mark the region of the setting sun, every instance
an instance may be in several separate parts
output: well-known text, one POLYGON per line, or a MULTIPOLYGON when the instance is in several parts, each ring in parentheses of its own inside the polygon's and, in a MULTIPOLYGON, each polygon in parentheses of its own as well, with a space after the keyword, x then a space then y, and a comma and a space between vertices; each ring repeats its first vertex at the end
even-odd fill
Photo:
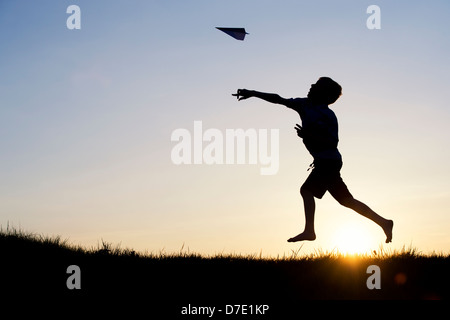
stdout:
POLYGON ((343 254, 362 254, 366 253, 370 251, 371 241, 371 235, 359 226, 355 224, 347 224, 349 225, 344 225, 337 230, 333 236, 334 243, 336 244, 336 250, 343 254))

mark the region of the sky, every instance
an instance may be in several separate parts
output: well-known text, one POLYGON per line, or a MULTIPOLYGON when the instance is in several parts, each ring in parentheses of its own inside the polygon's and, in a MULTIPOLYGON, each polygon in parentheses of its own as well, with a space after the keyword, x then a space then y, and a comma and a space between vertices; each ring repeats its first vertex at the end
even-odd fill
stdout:
POLYGON ((418 1, 178 1, 111 1, 1 0, 0 8, 0 224, 3 229, 11 226, 40 234, 61 236, 73 244, 94 247, 104 241, 141 251, 157 253, 187 251, 209 255, 227 253, 281 256, 297 251, 307 254, 319 251, 378 250, 385 239, 382 230, 372 222, 341 206, 328 194, 316 202, 316 241, 302 244, 286 243, 287 239, 300 233, 304 226, 303 204, 298 190, 308 175, 308 166, 313 161, 293 128, 301 120, 294 111, 256 99, 238 101, 230 95, 240 88, 277 93, 285 98, 306 96, 310 86, 321 76, 329 76, 341 84, 344 94, 331 108, 339 119, 339 147, 344 163, 341 173, 351 193, 381 215, 395 221, 393 243, 382 247, 389 250, 412 246, 423 252, 450 252, 450 151, 448 147, 450 117, 448 79, 450 72, 449 1, 418 1), (261 175, 262 164, 175 164, 171 153, 178 142, 172 139, 173 132, 180 129, 194 137, 195 122, 201 122, 203 131, 211 129, 224 135, 229 130, 245 129, 258 133, 278 131, 278 170, 272 175, 261 175), (365 23, 371 15, 365 11, 373 3, 380 8, 380 29, 369 29, 365 23), (235 40, 214 27, 245 27, 248 34, 244 41, 235 40), (72 13, 65 12, 71 4, 80 7, 80 29, 69 29, 66 24, 72 13))

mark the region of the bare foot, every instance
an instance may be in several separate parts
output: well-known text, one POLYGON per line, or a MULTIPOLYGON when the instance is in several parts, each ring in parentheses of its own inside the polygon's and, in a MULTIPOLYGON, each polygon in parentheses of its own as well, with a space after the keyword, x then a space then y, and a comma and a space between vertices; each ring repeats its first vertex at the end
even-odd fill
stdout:
POLYGON ((314 232, 306 232, 306 231, 294 237, 287 240, 289 242, 307 241, 314 241, 316 238, 316 236, 314 232))
POLYGON ((387 220, 386 225, 382 227, 384 232, 385 232, 386 236, 386 241, 384 242, 388 243, 392 242, 392 234, 393 224, 394 224, 392 220, 387 220))

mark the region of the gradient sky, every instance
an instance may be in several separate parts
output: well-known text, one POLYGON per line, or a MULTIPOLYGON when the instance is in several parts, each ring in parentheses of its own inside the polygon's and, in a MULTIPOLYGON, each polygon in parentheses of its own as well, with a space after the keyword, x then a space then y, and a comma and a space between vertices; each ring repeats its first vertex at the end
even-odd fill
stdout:
MULTIPOLYGON (((343 96, 331 107, 339 118, 341 152, 345 163, 341 173, 352 194, 383 216, 395 220, 393 249, 411 245, 424 252, 450 252, 450 246, 450 137, 449 76, 450 72, 449 1, 443 1, 171 1, 95 1, 1 0, 0 6, 0 224, 4 229, 8 225, 47 235, 60 235, 76 245, 95 246, 102 240, 137 250, 151 252, 188 250, 205 254, 226 253, 288 255, 300 246, 285 241, 303 230, 304 218, 299 189, 308 174, 307 169, 312 160, 293 128, 301 120, 294 111, 255 99, 238 102, 231 95, 238 87, 277 93, 284 97, 303 97, 319 76, 330 76, 343 86, 343 96), (280 129, 280 165, 277 175, 261 176, 259 165, 174 165, 169 157, 175 144, 170 138, 174 129, 185 128, 192 131, 194 120, 202 121, 204 129, 280 129), (66 9, 71 3, 81 7, 81 30, 68 30, 66 9), (372 4, 381 7, 381 31, 366 28, 367 7, 372 4), (217 30, 216 26, 245 27, 249 34, 242 43, 217 30)), ((384 239, 382 231, 372 222, 341 206, 328 194, 317 203, 316 220, 317 241, 304 244, 300 252, 340 249, 343 234, 357 230, 353 242, 363 244, 366 250, 377 250, 384 239)))

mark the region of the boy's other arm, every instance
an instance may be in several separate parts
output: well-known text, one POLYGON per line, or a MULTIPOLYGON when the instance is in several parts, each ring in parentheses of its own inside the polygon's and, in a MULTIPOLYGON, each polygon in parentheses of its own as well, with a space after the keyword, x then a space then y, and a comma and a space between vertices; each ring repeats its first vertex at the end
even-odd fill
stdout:
POLYGON ((242 89, 238 89, 236 94, 231 95, 236 96, 239 101, 242 100, 247 99, 251 97, 255 97, 266 101, 271 103, 284 105, 288 106, 290 99, 286 99, 282 97, 281 98, 278 94, 270 93, 266 93, 253 90, 242 89))

